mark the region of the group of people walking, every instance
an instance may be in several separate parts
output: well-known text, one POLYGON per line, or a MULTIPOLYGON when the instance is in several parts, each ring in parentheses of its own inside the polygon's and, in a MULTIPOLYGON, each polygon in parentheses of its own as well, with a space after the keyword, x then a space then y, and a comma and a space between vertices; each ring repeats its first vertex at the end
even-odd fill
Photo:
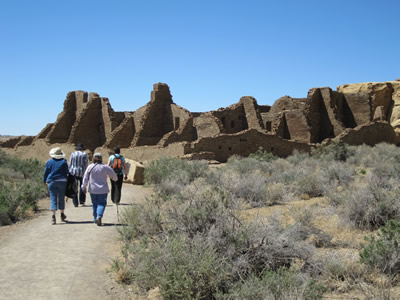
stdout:
POLYGON ((119 147, 114 147, 114 154, 110 156, 107 164, 103 164, 102 154, 97 152, 93 156, 93 160, 92 164, 88 165, 88 157, 82 144, 77 144, 74 151, 71 155, 68 164, 65 158, 65 154, 59 146, 50 150, 49 154, 51 158, 46 163, 43 176, 43 181, 48 187, 50 198, 50 209, 52 212, 52 225, 56 224, 56 211, 60 209, 60 217, 62 222, 67 222, 67 217, 64 212, 65 210, 65 195, 66 191, 68 174, 73 175, 79 186, 78 188, 79 192, 72 197, 74 206, 85 205, 86 199, 86 193, 89 192, 91 197, 93 213, 93 220, 98 226, 102 226, 102 220, 107 203, 107 197, 109 190, 107 179, 111 178, 111 201, 117 205, 120 203, 123 178, 127 179, 127 169, 125 159, 120 153, 119 147))

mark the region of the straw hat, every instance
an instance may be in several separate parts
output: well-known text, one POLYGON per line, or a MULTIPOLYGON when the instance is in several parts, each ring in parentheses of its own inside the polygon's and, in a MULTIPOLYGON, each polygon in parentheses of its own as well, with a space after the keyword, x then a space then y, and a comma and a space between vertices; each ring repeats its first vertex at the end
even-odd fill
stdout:
POLYGON ((49 155, 53 158, 57 159, 61 159, 65 157, 65 153, 62 151, 60 147, 55 147, 50 150, 49 155))
POLYGON ((102 158, 102 154, 98 152, 94 154, 94 157, 102 159, 100 158, 102 158))

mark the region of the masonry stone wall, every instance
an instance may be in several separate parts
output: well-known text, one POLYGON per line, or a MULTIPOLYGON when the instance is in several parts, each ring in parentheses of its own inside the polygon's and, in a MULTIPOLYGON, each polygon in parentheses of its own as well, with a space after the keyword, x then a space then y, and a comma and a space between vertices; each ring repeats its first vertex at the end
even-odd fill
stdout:
POLYGON ((46 137, 49 133, 53 127, 54 125, 54 123, 48 123, 41 131, 36 137, 36 139, 42 139, 46 138, 46 137))
POLYGON ((308 144, 285 140, 273 134, 260 132, 259 130, 253 129, 247 129, 249 130, 234 134, 222 134, 215 137, 211 137, 201 138, 191 144, 190 151, 199 153, 208 151, 214 153, 217 161, 225 162, 231 156, 235 154, 243 156, 247 156, 251 153, 256 152, 260 147, 267 151, 282 157, 285 157, 293 153, 294 150, 310 152, 312 146, 308 144))
POLYGON ((201 137, 207 137, 214 136, 220 134, 223 130, 223 125, 220 119, 214 116, 214 115, 210 113, 206 113, 196 117, 195 117, 193 122, 196 132, 196 136, 201 137))
POLYGON ((258 105, 256 99, 250 96, 241 97, 239 102, 225 108, 203 113, 189 111, 175 104, 168 85, 164 83, 155 83, 147 104, 132 112, 117 112, 112 109, 109 99, 98 94, 81 91, 68 92, 63 109, 54 123, 47 124, 36 137, 20 137, 0 143, 1 148, 12 149, 21 156, 30 147, 34 149, 50 148, 58 144, 73 151, 75 143, 83 143, 91 154, 97 149, 108 152, 116 145, 129 154, 132 159, 151 159, 164 155, 193 159, 206 158, 224 161, 233 154, 248 155, 261 147, 279 156, 287 156, 295 149, 308 151, 318 143, 327 143, 338 139, 350 144, 366 143, 372 145, 379 142, 400 143, 400 80, 390 82, 350 84, 339 86, 335 92, 330 87, 311 88, 306 98, 281 97, 271 105, 258 105))
POLYGON ((264 124, 262 121, 261 115, 259 109, 256 99, 250 96, 243 96, 245 97, 241 97, 240 102, 243 106, 244 107, 245 117, 247 124, 247 126, 242 130, 244 130, 248 128, 252 128, 263 131, 265 129, 264 124))
POLYGON ((123 121, 111 134, 106 143, 105 146, 109 148, 112 148, 116 146, 124 148, 126 148, 130 147, 136 131, 135 128, 135 124, 133 115, 132 115, 123 120, 123 121))
POLYGON ((93 149, 102 145, 106 142, 106 136, 105 123, 103 117, 102 104, 103 101, 101 97, 91 97, 87 106, 87 109, 83 111, 76 123, 73 127, 69 141, 69 143, 75 144, 79 143, 83 143, 87 149, 93 149))
POLYGON ((193 119, 192 117, 188 119, 184 119, 184 122, 178 129, 164 135, 164 136, 157 145, 164 147, 172 143, 183 142, 189 142, 193 141, 197 139, 197 134, 194 126, 193 125, 193 119))
MULTIPOLYGON (((370 122, 366 124, 361 125, 354 128, 349 128, 330 141, 341 141, 347 144, 352 145, 360 145, 364 144, 372 146, 383 142, 393 144, 398 144, 399 141, 393 128, 388 122, 384 121, 380 122, 370 122)), ((325 142, 329 143, 330 139, 325 142)))
POLYGON ((392 105, 389 110, 389 120, 392 126, 394 127, 396 132, 400 131, 400 80, 392 82, 391 83, 393 88, 392 99, 392 105))
POLYGON ((56 121, 54 125, 47 136, 46 139, 49 144, 58 143, 65 143, 70 139, 71 130, 80 111, 77 110, 77 105, 76 101, 75 92, 69 92, 64 103, 64 108, 62 112, 58 116, 56 121))
POLYGON ((159 142, 166 133, 174 130, 172 108, 171 109, 172 99, 168 85, 160 83, 154 85, 150 102, 144 111, 132 144, 132 146, 155 145, 159 142))
POLYGON ((225 109, 220 109, 216 111, 211 111, 211 114, 219 120, 222 127, 220 130, 221 133, 235 133, 239 132, 248 128, 246 116, 243 105, 238 103, 228 107, 225 109))

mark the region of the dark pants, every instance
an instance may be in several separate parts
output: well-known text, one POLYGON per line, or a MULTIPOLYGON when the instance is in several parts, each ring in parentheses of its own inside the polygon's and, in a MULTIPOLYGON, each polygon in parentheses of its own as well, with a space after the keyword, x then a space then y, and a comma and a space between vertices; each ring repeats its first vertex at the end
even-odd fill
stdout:
POLYGON ((78 182, 79 188, 78 186, 79 196, 79 203, 78 200, 78 195, 74 196, 73 199, 73 203, 76 208, 78 205, 79 204, 84 204, 86 199, 86 194, 82 191, 81 187, 83 178, 82 177, 74 176, 75 178, 78 182))
POLYGON ((111 199, 113 203, 120 203, 121 196, 121 192, 123 180, 124 175, 123 174, 119 174, 118 176, 117 174, 118 180, 116 181, 111 181, 111 199))

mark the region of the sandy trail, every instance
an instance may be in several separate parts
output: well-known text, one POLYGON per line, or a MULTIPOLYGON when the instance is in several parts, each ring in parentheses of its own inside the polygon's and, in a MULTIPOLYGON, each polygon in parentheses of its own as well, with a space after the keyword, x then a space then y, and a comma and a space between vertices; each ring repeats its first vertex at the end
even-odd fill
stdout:
MULTIPOLYGON (((110 267, 110 262, 120 254, 117 229, 118 223, 116 206, 110 201, 110 193, 108 197, 107 206, 103 219, 103 226, 99 227, 92 222, 92 211, 89 193, 85 207, 74 208, 71 199, 67 202, 65 213, 68 217, 69 223, 62 223, 57 213, 57 225, 51 225, 51 214, 48 210, 41 213, 33 219, 14 225, 0 228, 0 299, 121 299, 122 287, 115 283, 106 272, 110 267)), ((119 209, 120 213, 129 206, 142 201, 151 193, 151 189, 124 183, 122 190, 122 200, 119 209)), ((49 199, 46 204, 49 208, 49 199)))

